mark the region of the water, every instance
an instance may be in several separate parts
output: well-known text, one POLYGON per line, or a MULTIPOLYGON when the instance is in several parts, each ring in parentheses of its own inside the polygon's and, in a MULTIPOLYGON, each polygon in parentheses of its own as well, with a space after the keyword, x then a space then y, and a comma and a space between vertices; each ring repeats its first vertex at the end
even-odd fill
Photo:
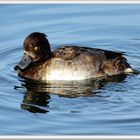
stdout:
POLYGON ((0 61, 1 59, 0 68, 0 135, 66 135, 140 135, 140 75, 131 75, 116 77, 114 77, 108 81, 103 80, 89 81, 82 82, 55 83, 51 85, 42 83, 38 83, 31 81, 26 81, 23 79, 19 78, 13 68, 21 58, 23 51, 22 44, 25 37, 32 32, 37 31, 46 33, 53 50, 61 44, 74 44, 78 45, 125 52, 129 62, 135 69, 140 70, 140 50, 140 4, 113 4, 57 4, 31 4, 27 5, 23 4, 16 4, 8 5, 1 4, 0 7, 0 61))

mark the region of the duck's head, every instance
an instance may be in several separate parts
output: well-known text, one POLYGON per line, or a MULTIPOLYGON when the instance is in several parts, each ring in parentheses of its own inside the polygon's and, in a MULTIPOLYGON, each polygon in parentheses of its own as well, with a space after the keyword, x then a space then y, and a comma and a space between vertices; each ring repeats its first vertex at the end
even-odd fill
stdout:
POLYGON ((38 63, 42 62, 46 60, 51 56, 51 52, 50 45, 47 38, 46 39, 46 35, 43 33, 36 32, 32 33, 26 37, 23 44, 24 48, 24 54, 21 60, 14 68, 16 70, 21 69, 25 69, 32 63, 38 63))

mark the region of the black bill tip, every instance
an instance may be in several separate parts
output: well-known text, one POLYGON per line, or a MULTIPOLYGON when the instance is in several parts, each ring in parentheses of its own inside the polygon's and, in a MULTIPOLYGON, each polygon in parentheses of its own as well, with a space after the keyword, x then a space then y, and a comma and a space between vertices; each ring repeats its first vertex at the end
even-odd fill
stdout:
POLYGON ((17 64, 14 68, 15 71, 19 70, 20 68, 17 64))

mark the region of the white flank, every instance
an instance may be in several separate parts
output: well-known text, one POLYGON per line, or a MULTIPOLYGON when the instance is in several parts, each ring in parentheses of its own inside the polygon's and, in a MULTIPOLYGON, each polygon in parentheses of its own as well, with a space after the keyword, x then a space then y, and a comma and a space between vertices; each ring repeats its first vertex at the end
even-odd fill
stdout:
POLYGON ((127 68, 123 71, 126 73, 132 73, 133 71, 133 69, 131 68, 127 68))
POLYGON ((82 80, 90 78, 90 75, 88 73, 84 72, 72 71, 68 70, 62 71, 58 70, 55 70, 51 71, 52 72, 45 74, 47 75, 43 77, 43 80, 63 80, 67 81, 74 80, 82 80))

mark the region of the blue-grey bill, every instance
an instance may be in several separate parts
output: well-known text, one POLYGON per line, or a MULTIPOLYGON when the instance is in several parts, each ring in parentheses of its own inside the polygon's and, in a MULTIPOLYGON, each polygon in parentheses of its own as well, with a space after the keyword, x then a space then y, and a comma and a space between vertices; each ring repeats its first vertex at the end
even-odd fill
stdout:
POLYGON ((20 69, 24 69, 27 68, 32 61, 31 57, 26 55, 24 55, 21 60, 14 68, 16 70, 20 69))

